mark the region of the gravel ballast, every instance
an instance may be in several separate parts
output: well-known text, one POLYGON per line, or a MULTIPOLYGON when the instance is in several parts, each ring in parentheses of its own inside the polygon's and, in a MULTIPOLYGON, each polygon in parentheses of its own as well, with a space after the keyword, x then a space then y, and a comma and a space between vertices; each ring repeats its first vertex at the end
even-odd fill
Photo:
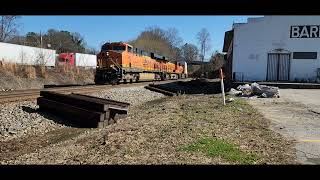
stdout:
POLYGON ((148 90, 143 87, 145 86, 138 86, 136 87, 132 87, 120 88, 110 89, 90 94, 91 95, 97 97, 108 99, 110 99, 118 101, 130 103, 132 105, 139 105, 144 103, 150 101, 158 99, 165 97, 165 95, 148 90))
POLYGON ((64 126, 61 124, 56 123, 51 119, 47 119, 45 113, 38 113, 37 108, 36 101, 25 101, 21 102, 9 103, 0 105, 1 110, 0 111, 0 141, 6 141, 15 138, 23 136, 30 133, 38 133, 42 134, 55 129, 64 126))

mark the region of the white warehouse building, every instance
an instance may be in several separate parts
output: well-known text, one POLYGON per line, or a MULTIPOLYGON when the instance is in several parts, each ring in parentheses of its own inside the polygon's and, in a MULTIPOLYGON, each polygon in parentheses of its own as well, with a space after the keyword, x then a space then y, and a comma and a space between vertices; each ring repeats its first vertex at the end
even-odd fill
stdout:
POLYGON ((320 72, 320 16, 266 16, 255 18, 248 18, 247 23, 234 23, 232 30, 225 32, 223 52, 228 53, 225 55, 226 65, 226 75, 234 81, 273 81, 308 82, 317 82, 320 72))

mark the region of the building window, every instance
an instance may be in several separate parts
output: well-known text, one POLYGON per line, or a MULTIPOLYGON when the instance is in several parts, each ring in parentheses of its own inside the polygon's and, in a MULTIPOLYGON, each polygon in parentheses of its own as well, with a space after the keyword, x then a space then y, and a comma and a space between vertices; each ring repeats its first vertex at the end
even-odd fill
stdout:
POLYGON ((293 59, 317 59, 317 52, 293 52, 293 59))

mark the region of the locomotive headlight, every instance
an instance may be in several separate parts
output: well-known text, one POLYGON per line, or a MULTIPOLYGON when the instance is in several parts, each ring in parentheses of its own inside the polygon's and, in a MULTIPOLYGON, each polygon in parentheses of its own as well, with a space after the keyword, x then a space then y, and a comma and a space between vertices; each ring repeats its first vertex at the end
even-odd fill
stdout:
POLYGON ((109 52, 107 52, 106 55, 109 56, 109 52))

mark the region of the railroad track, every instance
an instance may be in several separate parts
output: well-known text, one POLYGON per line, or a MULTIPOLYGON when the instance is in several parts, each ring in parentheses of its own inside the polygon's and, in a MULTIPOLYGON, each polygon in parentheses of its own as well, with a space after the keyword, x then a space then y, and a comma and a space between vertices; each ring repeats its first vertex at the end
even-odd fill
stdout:
MULTIPOLYGON (((51 91, 66 94, 74 93, 78 93, 85 94, 95 92, 102 90, 117 88, 126 87, 141 86, 149 84, 153 82, 140 82, 138 83, 127 84, 111 85, 98 85, 80 86, 60 87, 50 88, 36 89, 22 90, 18 90, 6 92, 0 92, 0 102, 1 104, 10 102, 19 101, 29 100, 33 100, 40 96, 40 91, 51 91)), ((156 84, 161 84, 175 81, 177 80, 167 80, 169 81, 164 81, 154 82, 156 84)))

